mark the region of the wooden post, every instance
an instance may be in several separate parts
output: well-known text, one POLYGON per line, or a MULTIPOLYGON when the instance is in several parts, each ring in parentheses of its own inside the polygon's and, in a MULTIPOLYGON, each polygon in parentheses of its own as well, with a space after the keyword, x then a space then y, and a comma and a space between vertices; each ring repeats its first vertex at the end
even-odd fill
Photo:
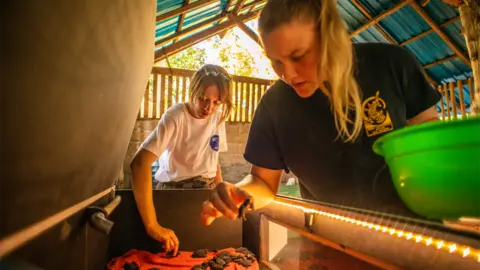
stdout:
POLYGON ((158 80, 159 76, 157 74, 153 74, 153 93, 152 108, 152 118, 156 119, 157 118, 158 118, 157 112, 158 103, 157 105, 158 93, 158 80))
POLYGON ((462 115, 462 119, 466 117, 465 101, 464 96, 463 82, 464 81, 460 80, 458 81, 457 82, 457 87, 459 94, 460 104, 460 108, 462 115))
POLYGON ((447 84, 445 84, 447 83, 443 84, 443 92, 445 97, 446 103, 446 111, 448 120, 451 120, 450 98, 448 97, 450 97, 447 84))
POLYGON ((480 59, 480 15, 478 12, 480 9, 480 5, 476 1, 466 0, 458 6, 459 11, 466 42, 470 58, 473 75, 474 86, 471 90, 474 94, 472 97, 472 103, 470 107, 471 114, 480 114, 480 59))
POLYGON ((444 96, 443 94, 442 87, 440 84, 437 88, 437 89, 441 95, 442 97, 440 101, 441 105, 440 103, 441 111, 441 117, 443 121, 445 119, 445 115, 444 100, 444 96))
POLYGON ((450 82, 449 85, 450 97, 452 106, 453 118, 453 119, 457 119, 457 105, 456 107, 457 102, 456 101, 455 86, 453 82, 450 82))
POLYGON ((471 100, 474 101, 475 99, 475 94, 474 87, 473 78, 469 78, 468 81, 469 88, 471 100))
POLYGON ((149 118, 149 95, 150 89, 149 84, 148 82, 144 93, 144 98, 143 102, 144 106, 143 113, 143 118, 149 118))

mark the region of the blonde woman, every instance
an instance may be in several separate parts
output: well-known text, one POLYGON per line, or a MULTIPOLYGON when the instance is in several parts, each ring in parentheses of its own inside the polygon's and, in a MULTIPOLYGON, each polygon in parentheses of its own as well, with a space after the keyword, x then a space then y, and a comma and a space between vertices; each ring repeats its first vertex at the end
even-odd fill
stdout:
POLYGON ((404 49, 396 46, 384 44, 352 44, 345 25, 336 8, 336 2, 332 0, 269 0, 259 17, 259 30, 264 49, 277 75, 281 78, 262 97, 252 122, 244 156, 252 165, 251 173, 242 181, 235 185, 222 183, 213 190, 210 199, 203 204, 202 222, 209 225, 215 218, 224 215, 232 219, 237 216, 238 207, 248 195, 254 198, 256 208, 260 208, 271 202, 277 191, 283 171, 291 171, 298 177, 302 198, 346 206, 405 215, 413 215, 402 203, 396 193, 383 158, 372 151, 372 144, 378 137, 398 128, 439 119, 434 106, 440 99, 439 94, 430 86, 414 56, 404 49))
POLYGON ((222 182, 222 177, 218 159, 219 152, 227 151, 225 127, 224 123, 232 109, 232 104, 230 96, 231 79, 226 70, 221 67, 213 65, 204 65, 194 75, 189 86, 189 102, 177 104, 168 109, 159 121, 158 125, 142 144, 131 163, 131 167, 133 178, 132 183, 134 195, 141 217, 148 234, 153 238, 164 243, 165 250, 178 252, 179 241, 173 231, 158 224, 152 196, 152 163, 159 158, 159 169, 156 173, 155 178, 160 183, 158 187, 164 189, 199 188, 211 188, 222 182))

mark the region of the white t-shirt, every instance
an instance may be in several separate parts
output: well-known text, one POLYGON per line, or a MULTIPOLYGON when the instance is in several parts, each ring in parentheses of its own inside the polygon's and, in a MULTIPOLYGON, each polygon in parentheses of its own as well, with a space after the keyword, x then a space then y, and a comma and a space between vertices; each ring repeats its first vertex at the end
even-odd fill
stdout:
POLYGON ((155 175, 155 179, 160 182, 178 181, 197 176, 210 177, 215 177, 217 170, 218 158, 219 152, 227 152, 227 147, 225 127, 225 123, 218 125, 222 113, 218 111, 205 119, 194 118, 188 111, 185 103, 178 103, 167 110, 162 117, 155 129, 142 144, 141 147, 153 153, 159 157, 159 168, 155 175))

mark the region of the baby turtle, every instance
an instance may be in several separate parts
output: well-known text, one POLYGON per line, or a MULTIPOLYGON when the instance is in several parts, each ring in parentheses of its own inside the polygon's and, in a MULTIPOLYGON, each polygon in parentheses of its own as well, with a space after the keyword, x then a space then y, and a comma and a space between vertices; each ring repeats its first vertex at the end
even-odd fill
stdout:
POLYGON ((178 250, 176 254, 174 254, 174 250, 171 250, 167 252, 166 255, 167 258, 172 258, 176 257, 180 255, 180 251, 179 253, 178 250))
POLYGON ((253 204, 253 200, 252 198, 248 198, 240 205, 238 213, 238 218, 241 219, 246 220, 246 212, 249 210, 254 210, 253 204))
POLYGON ((208 250, 206 249, 199 249, 192 253, 191 257, 194 258, 205 258, 207 256, 208 250))
POLYGON ((138 270, 139 268, 139 266, 135 263, 137 262, 132 262, 130 263, 125 263, 123 269, 126 270, 138 270))
POLYGON ((244 247, 239 247, 241 248, 237 248, 236 247, 235 252, 240 253, 245 255, 249 255, 253 257, 255 257, 255 255, 251 251, 244 247))

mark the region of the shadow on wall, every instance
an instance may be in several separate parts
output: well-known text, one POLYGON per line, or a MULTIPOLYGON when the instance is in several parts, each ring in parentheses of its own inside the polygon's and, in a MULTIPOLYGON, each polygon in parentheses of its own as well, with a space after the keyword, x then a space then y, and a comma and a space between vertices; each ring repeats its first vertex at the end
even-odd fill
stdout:
MULTIPOLYGON (((233 123, 227 122, 226 127, 228 151, 220 154, 220 163, 224 181, 232 183, 236 183, 244 178, 250 172, 250 166, 243 157, 244 150, 250 125, 249 123, 233 123)), ((131 189, 131 173, 129 165, 134 156, 141 144, 145 139, 155 128, 157 126, 158 120, 137 120, 134 127, 123 164, 123 170, 116 186, 121 189, 131 189)), ((155 170, 155 166, 153 166, 151 170, 155 170)))

